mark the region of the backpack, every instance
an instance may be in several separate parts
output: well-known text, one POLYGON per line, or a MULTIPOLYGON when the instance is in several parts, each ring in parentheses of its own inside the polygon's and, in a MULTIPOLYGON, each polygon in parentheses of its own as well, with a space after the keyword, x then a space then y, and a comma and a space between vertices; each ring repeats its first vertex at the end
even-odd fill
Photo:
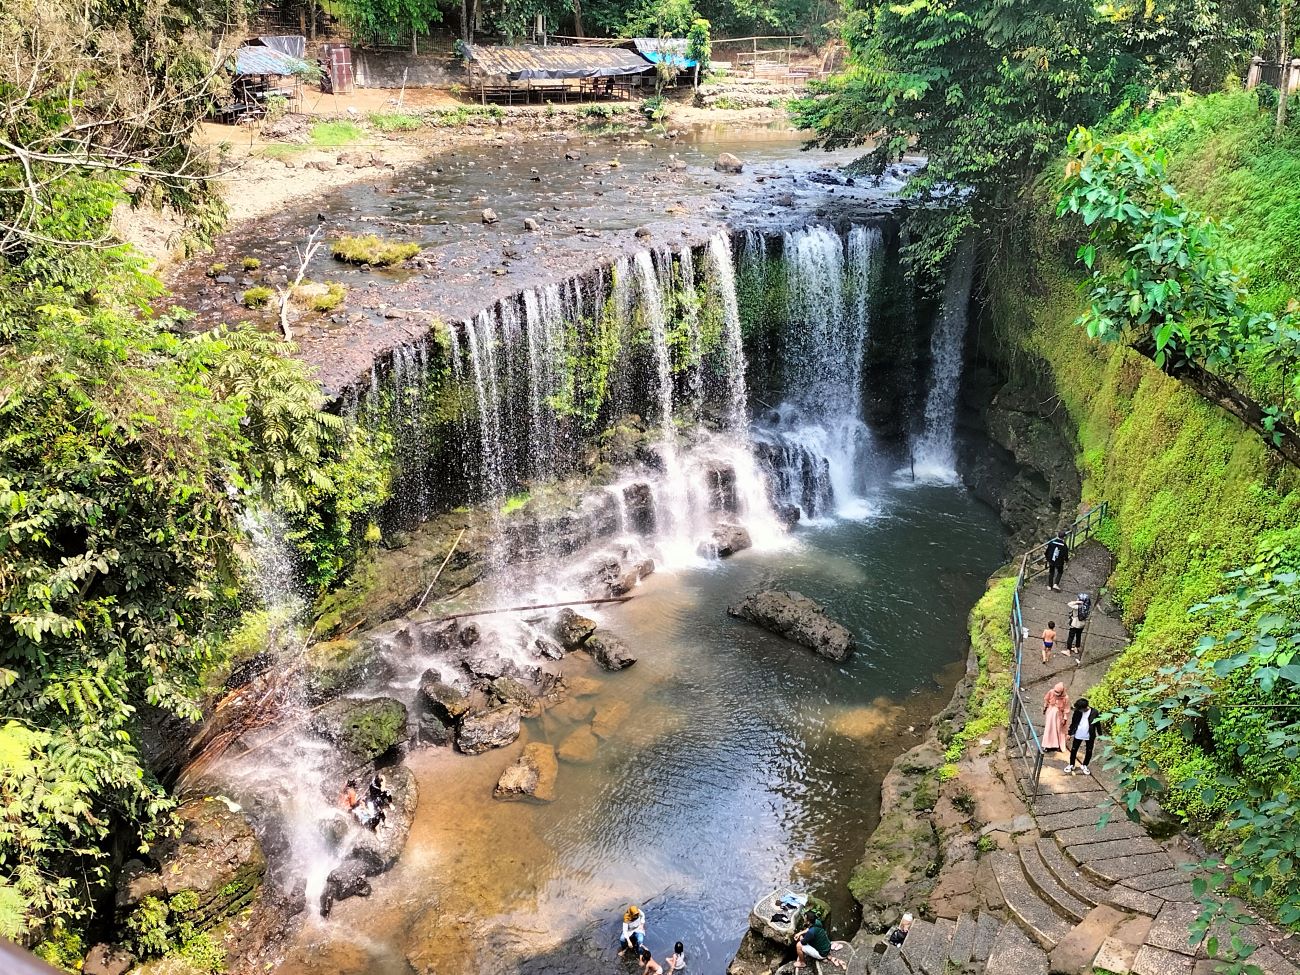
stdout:
POLYGON ((1091 597, 1086 593, 1078 593, 1078 600, 1080 604, 1075 610, 1076 618, 1081 621, 1086 621, 1090 615, 1091 603, 1091 597))

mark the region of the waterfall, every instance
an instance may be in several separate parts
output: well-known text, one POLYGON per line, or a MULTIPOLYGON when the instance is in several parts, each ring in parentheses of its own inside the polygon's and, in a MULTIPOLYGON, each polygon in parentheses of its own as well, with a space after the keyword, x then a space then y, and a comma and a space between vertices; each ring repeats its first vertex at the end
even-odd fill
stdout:
POLYGON ((505 488, 503 475, 500 412, 500 399, 497 386, 495 316, 486 310, 465 323, 465 337, 470 359, 479 422, 480 442, 480 476, 484 500, 497 501, 504 497, 505 488))
POLYGON ((768 412, 755 433, 758 451, 776 481, 775 495, 781 503, 797 505, 805 516, 815 518, 831 514, 861 518, 871 511, 863 498, 871 448, 869 431, 862 419, 862 369, 870 322, 870 296, 878 273, 880 233, 876 228, 857 227, 850 230, 847 241, 829 227, 815 226, 784 234, 788 307, 785 355, 785 401, 768 412))
POLYGON ((915 472, 920 477, 950 481, 956 478, 954 441, 956 408, 964 362, 964 349, 968 320, 968 310, 975 262, 973 245, 967 242, 960 246, 949 269, 931 341, 932 362, 922 432, 913 445, 915 472))
POLYGON ((641 251, 633 258, 638 280, 640 304, 651 339, 657 377, 656 398, 665 439, 673 439, 673 391, 669 353, 667 343, 667 325, 660 280, 656 273, 652 255, 647 251, 641 251))

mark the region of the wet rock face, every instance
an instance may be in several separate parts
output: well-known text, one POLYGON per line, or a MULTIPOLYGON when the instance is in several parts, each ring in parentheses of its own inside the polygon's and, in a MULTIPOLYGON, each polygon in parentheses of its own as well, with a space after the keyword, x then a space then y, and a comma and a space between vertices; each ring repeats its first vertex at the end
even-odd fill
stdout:
POLYGON ((711 548, 718 557, 727 557, 752 546, 752 540, 747 530, 742 526, 728 523, 717 526, 712 533, 708 544, 702 547, 702 551, 706 551, 711 548))
POLYGON ((118 946, 103 944, 97 944, 89 951, 82 966, 83 975, 122 975, 135 965, 136 959, 130 952, 118 946))
POLYGON ((552 624, 552 634, 565 650, 578 650, 596 630, 596 624, 593 620, 580 615, 570 608, 564 608, 557 613, 552 624))
POLYGON ((513 705, 503 705, 489 710, 470 712, 461 722, 456 735, 456 746, 463 754, 475 755, 510 744, 519 738, 521 713, 519 708, 513 705))
POLYGON ((335 745, 344 755, 345 760, 353 764, 360 764, 377 758, 390 750, 405 738, 408 718, 406 706, 392 698, 378 697, 366 699, 343 698, 332 701, 315 714, 310 725, 312 731, 335 745))
POLYGON ((426 744, 448 744, 453 740, 456 726, 471 707, 469 697, 455 686, 442 681, 437 670, 431 668, 422 676, 416 699, 420 740, 426 744))
POLYGON ((798 592, 768 590, 752 594, 728 609, 729 615, 750 621, 761 627, 811 649, 819 654, 837 662, 848 659, 854 647, 854 638, 846 627, 830 619, 819 604, 798 592))
POLYGON ((494 798, 505 800, 531 799, 550 803, 555 797, 555 784, 558 773, 558 763, 555 751, 550 745, 535 742, 527 745, 519 759, 503 772, 493 792, 494 798))
POLYGON ((780 524, 788 530, 793 529, 797 525, 800 520, 800 510, 797 505, 790 503, 778 503, 773 505, 774 513, 780 524))
POLYGON ((391 672, 391 666, 373 642, 342 638, 314 644, 305 651, 304 690, 310 703, 315 704, 355 688, 368 681, 385 679, 391 672))
POLYGON ((371 876, 388 870, 395 864, 404 848, 418 805, 418 790, 414 774, 407 767, 401 765, 382 770, 384 788, 392 797, 392 803, 384 809, 384 821, 377 830, 361 829, 349 857, 365 864, 367 875, 371 876))
POLYGON ((266 857, 248 819, 219 800, 207 799, 183 804, 177 812, 183 826, 179 835, 166 838, 154 847, 149 861, 133 860, 126 864, 115 896, 118 915, 125 919, 149 896, 168 904, 172 923, 190 922, 198 931, 207 930, 246 906, 260 885, 266 872, 266 857))
POLYGON ((655 531, 656 523, 655 504, 652 489, 648 483, 639 482, 623 488, 623 495, 627 520, 629 529, 641 535, 650 535, 655 531))
POLYGON ((737 489, 737 475, 735 469, 729 466, 719 465, 706 470, 706 475, 710 493, 710 508, 715 511, 721 511, 735 514, 739 512, 739 501, 737 489))
POLYGON ((637 659, 622 641, 608 634, 602 634, 589 637, 585 647, 601 667, 610 671, 622 670, 635 664, 637 659))

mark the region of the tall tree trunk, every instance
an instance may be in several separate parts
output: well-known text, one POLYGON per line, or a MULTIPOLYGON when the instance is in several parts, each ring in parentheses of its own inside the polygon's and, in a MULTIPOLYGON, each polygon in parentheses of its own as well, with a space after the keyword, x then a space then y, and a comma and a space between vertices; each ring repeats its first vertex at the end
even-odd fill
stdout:
POLYGON ((1290 45, 1288 38, 1288 0, 1280 0, 1280 15, 1279 62, 1280 67, 1279 90, 1279 104, 1276 118, 1275 133, 1280 137, 1286 124, 1291 71, 1290 45))
POLYGON ((573 0, 573 6, 575 30, 575 35, 580 38, 585 36, 582 17, 582 9, 581 0, 573 0))
POLYGON ((462 39, 465 44, 470 44, 472 41, 472 37, 470 13, 470 0, 462 0, 461 7, 461 31, 462 39))

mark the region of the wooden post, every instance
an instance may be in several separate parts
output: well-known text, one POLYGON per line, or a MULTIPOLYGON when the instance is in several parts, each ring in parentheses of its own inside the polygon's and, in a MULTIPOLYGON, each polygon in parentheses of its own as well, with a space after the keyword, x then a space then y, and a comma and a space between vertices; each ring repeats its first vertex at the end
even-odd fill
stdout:
POLYGON ((756 36, 752 38, 753 58, 751 68, 752 77, 756 78, 757 74, 757 38, 756 36))
POLYGON ((1245 88, 1248 90, 1255 88, 1259 83, 1262 71, 1262 67, 1265 62, 1264 58, 1256 54, 1251 60, 1245 84, 1245 88))

